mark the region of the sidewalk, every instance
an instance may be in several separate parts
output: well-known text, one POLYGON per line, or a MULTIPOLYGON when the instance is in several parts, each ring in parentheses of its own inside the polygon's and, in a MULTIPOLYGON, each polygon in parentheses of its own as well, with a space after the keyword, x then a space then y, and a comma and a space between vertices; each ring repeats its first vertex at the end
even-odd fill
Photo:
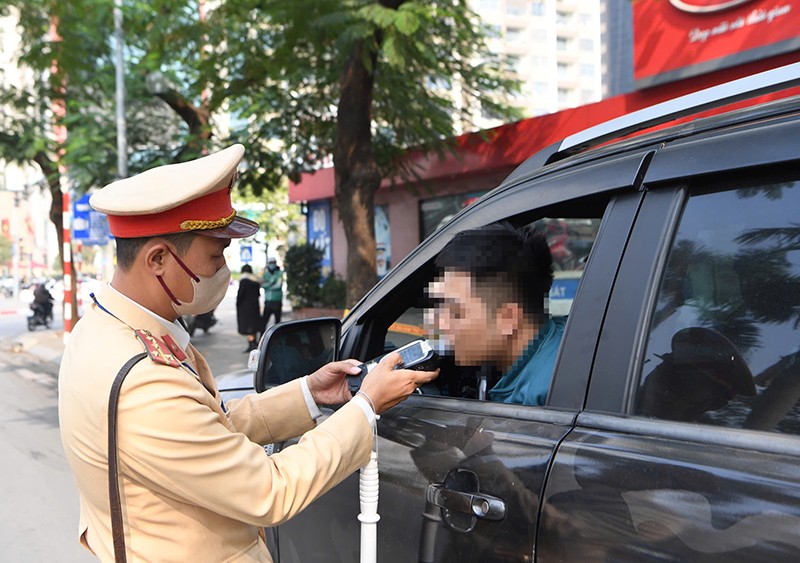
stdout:
POLYGON ((7 325, 0 341, 0 425, 4 429, 0 443, 4 458, 0 468, 0 495, 5 500, 0 507, 0 519, 3 523, 0 533, 3 561, 57 561, 65 563, 88 563, 96 560, 78 544, 77 538, 79 503, 77 489, 63 452, 58 426, 57 389, 59 365, 63 351, 63 331, 59 323, 57 328, 28 332, 24 324, 7 325))
POLYGON ((25 353, 37 357, 41 362, 55 365, 56 367, 60 364, 64 349, 63 333, 63 329, 59 328, 53 328, 49 329, 39 329, 20 334, 14 337, 0 339, 0 350, 8 352, 19 353, 25 353))

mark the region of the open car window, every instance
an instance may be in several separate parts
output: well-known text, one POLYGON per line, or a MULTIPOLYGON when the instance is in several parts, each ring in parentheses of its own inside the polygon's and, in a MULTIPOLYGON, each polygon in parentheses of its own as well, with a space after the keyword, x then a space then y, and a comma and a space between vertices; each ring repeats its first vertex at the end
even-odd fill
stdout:
MULTIPOLYGON (((423 337, 428 339, 442 356, 440 377, 433 383, 422 390, 431 395, 478 399, 480 394, 481 377, 487 378, 486 385, 490 390, 502 374, 481 366, 456 366, 452 351, 446 348, 446 341, 438 329, 437 308, 428 291, 437 273, 430 263, 414 283, 414 291, 398 291, 387 300, 401 313, 391 316, 392 321, 381 335, 382 352, 388 352, 415 339, 423 337)), ((591 208, 596 214, 588 218, 583 212, 578 216, 561 213, 543 217, 523 218, 514 222, 517 227, 531 227, 546 237, 553 260, 554 279, 546 305, 550 316, 560 318, 563 324, 569 313, 594 242, 597 236, 605 207, 594 204, 591 208)), ((581 205, 575 204, 574 209, 581 209, 581 205)))

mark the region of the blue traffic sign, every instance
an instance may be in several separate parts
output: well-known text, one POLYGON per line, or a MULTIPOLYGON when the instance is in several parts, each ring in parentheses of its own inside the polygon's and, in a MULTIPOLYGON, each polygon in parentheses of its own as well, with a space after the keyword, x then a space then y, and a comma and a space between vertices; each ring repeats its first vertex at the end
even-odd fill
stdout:
POLYGON ((252 246, 250 245, 239 245, 240 255, 240 261, 244 263, 249 263, 253 261, 252 246))
POLYGON ((104 245, 108 243, 111 237, 107 217, 105 214, 93 210, 89 204, 90 195, 86 194, 73 203, 72 232, 72 239, 86 245, 104 245))

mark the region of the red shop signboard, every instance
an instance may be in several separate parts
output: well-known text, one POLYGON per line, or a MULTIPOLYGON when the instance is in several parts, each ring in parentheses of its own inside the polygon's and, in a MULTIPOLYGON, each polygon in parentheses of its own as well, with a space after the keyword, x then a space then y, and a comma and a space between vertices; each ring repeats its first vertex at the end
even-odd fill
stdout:
POLYGON ((680 79, 783 53, 800 49, 800 0, 633 0, 634 35, 634 77, 638 86, 644 87, 680 79))

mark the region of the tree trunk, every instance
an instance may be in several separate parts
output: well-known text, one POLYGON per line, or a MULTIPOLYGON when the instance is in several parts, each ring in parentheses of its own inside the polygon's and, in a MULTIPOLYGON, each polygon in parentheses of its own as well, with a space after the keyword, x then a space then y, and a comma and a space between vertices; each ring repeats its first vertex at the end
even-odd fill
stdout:
POLYGON ((347 308, 351 307, 377 282, 376 263, 376 246, 374 226, 374 195, 380 185, 381 174, 372 149, 371 128, 371 109, 376 55, 373 51, 367 55, 372 63, 368 69, 364 62, 364 42, 355 47, 348 60, 341 78, 341 90, 338 108, 337 130, 334 153, 335 191, 339 213, 347 239, 348 255, 347 286, 347 308))
MULTIPOLYGON (((59 261, 63 269, 64 259, 63 200, 63 196, 61 191, 60 176, 57 170, 57 165, 44 154, 35 155, 34 160, 39 166, 47 182, 51 197, 51 203, 49 217, 56 229, 58 244, 59 261)), ((73 273, 70 286, 71 292, 71 317, 73 328, 78 319, 77 288, 76 272, 73 264, 73 273)), ((62 319, 64 310, 68 304, 62 302, 62 319)))

